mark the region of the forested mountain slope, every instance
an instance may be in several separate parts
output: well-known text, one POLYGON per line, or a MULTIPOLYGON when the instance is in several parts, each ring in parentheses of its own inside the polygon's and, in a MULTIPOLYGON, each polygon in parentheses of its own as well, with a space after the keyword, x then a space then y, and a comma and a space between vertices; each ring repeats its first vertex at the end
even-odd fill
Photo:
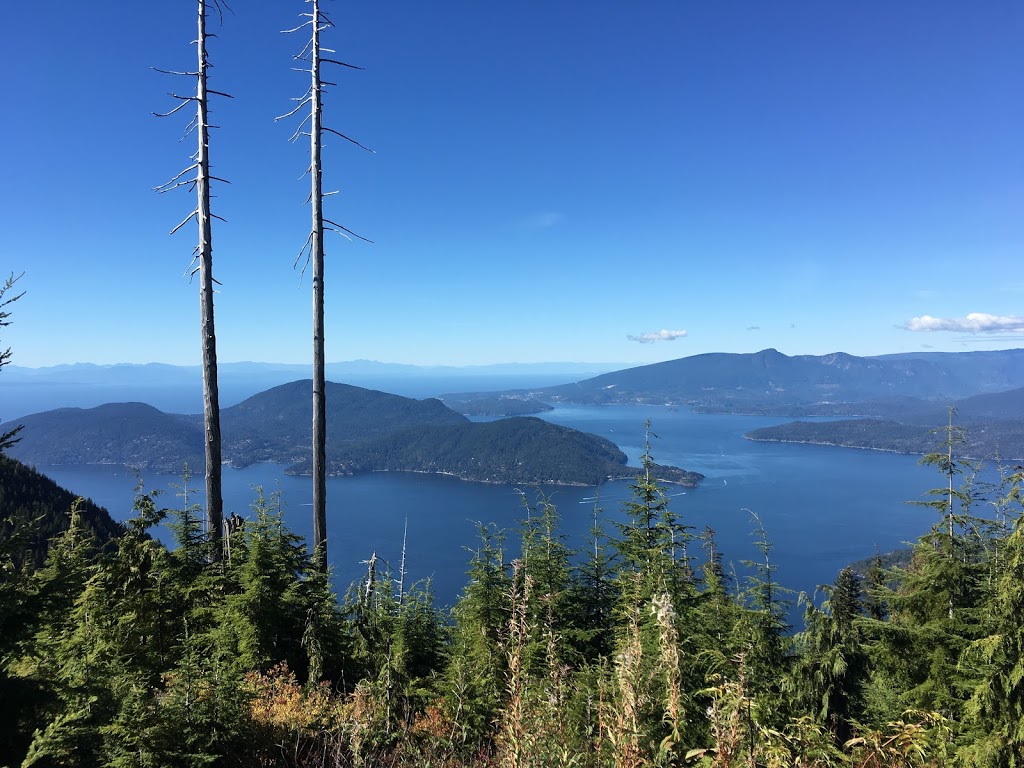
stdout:
MULTIPOLYGON (((949 408, 918 400, 898 402, 880 402, 866 405, 863 412, 881 417, 821 422, 797 421, 751 431, 746 437, 754 440, 765 441, 799 442, 922 454, 932 451, 937 443, 936 431, 949 421, 949 408)), ((967 428, 963 450, 968 457, 981 458, 998 456, 1005 460, 1024 460, 1024 388, 998 393, 979 395, 952 402, 956 423, 967 428)))
MULTIPOLYGON (((630 475, 625 455, 605 439, 534 419, 517 418, 475 424, 435 399, 418 400, 342 384, 327 383, 328 465, 333 474, 379 471, 408 471, 441 473, 481 482, 596 484, 611 476, 630 475)), ((187 462, 191 467, 203 467, 202 424, 200 416, 167 414, 141 403, 120 403, 89 409, 60 409, 20 418, 22 440, 10 450, 12 455, 33 464, 121 464, 159 472, 179 473, 187 462)), ((262 392, 222 412, 223 456, 234 467, 266 462, 289 465, 291 473, 308 474, 311 437, 311 381, 297 381, 262 392)), ((701 475, 667 467, 662 478, 694 485, 701 475)))
MULTIPOLYGON (((0 551, 11 546, 14 539, 19 541, 17 551, 27 553, 28 561, 33 566, 42 565, 50 540, 68 528, 71 508, 78 497, 39 472, 14 459, 0 453, 0 551)), ((98 543, 110 541, 123 532, 123 527, 112 519, 106 510, 85 499, 79 503, 79 514, 86 529, 92 532, 98 543)))
POLYGON ((814 406, 859 403, 886 398, 910 397, 940 402, 1024 386, 1024 349, 979 353, 937 353, 923 357, 913 356, 860 357, 840 352, 821 356, 809 355, 788 356, 772 348, 753 353, 718 353, 702 354, 600 375, 572 384, 513 393, 486 393, 487 398, 500 394, 545 402, 599 403, 676 403, 716 412, 781 412, 814 406))

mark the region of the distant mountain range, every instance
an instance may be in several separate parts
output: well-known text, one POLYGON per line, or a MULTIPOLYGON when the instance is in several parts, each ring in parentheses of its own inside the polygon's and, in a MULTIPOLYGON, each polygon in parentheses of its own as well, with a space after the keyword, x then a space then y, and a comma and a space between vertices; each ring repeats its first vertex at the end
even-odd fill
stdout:
MULTIPOLYGON (((0 377, 0 420, 62 407, 89 408, 112 402, 144 402, 170 413, 192 413, 202 409, 202 380, 200 366, 180 366, 151 363, 142 365, 124 364, 108 365, 76 364, 31 369, 8 364, 0 377)), ((389 392, 420 399, 455 390, 499 390, 524 387, 552 386, 623 368, 624 364, 562 362, 473 366, 418 366, 358 360, 326 364, 328 380, 389 392)), ((225 408, 272 387, 311 376, 311 365, 243 362, 239 363, 222 363, 218 366, 221 407, 225 408)))
MULTIPOLYGON (((459 366, 423 366, 362 360, 326 363, 326 375, 335 381, 349 377, 387 377, 422 376, 447 378, 495 376, 560 375, 573 374, 585 376, 621 369, 624 363, 551 362, 537 363, 511 363, 459 366)), ((33 368, 10 365, 3 370, 6 381, 38 381, 116 385, 137 384, 166 386, 169 381, 201 381, 201 366, 180 366, 154 362, 145 364, 107 364, 79 363, 33 368)), ((312 365, 254 362, 219 363, 218 375, 226 379, 257 379, 286 377, 288 381, 310 374, 312 365)))
MULTIPOLYGON (((410 471, 447 474, 473 481, 517 483, 552 483, 594 485, 610 477, 632 475, 637 471, 626 466, 626 456, 609 440, 532 418, 517 418, 474 424, 436 399, 418 400, 342 384, 327 383, 328 467, 332 475, 376 471, 410 471)), ((88 409, 64 408, 19 418, 22 440, 7 452, 22 461, 38 464, 123 464, 163 472, 180 472, 184 464, 204 466, 201 416, 170 414, 141 403, 114 403, 88 409)), ((221 412, 224 460, 237 467, 265 461, 289 465, 291 473, 307 474, 311 435, 311 381, 296 381, 267 390, 221 412)), ((663 479, 694 486, 702 476, 667 467, 658 472, 663 479)))
POLYGON ((604 374, 570 384, 500 394, 549 403, 555 402, 623 404, 632 403, 683 404, 706 411, 760 413, 795 407, 826 406, 904 396, 931 400, 954 399, 1024 386, 1024 350, 859 357, 840 352, 821 356, 805 355, 787 356, 772 348, 749 354, 718 353, 704 354, 604 374))
POLYGON ((748 437, 757 440, 802 442, 918 453, 931 452, 939 440, 931 431, 947 422, 947 406, 958 408, 958 422, 969 429, 969 442, 964 451, 978 457, 997 454, 1007 459, 1024 459, 1024 349, 951 353, 912 353, 862 357, 845 354, 787 356, 772 348, 749 354, 705 354, 603 374, 571 384, 533 389, 441 395, 443 401, 465 413, 475 409, 512 410, 508 403, 517 399, 520 412, 539 411, 553 403, 610 404, 682 404, 703 412, 798 416, 851 416, 857 419, 819 423, 797 422, 751 432, 748 437))
MULTIPOLYGON (((441 395, 441 400, 415 400, 345 385, 335 385, 330 428, 329 463, 336 473, 398 469, 447 473, 471 479, 517 482, 590 482, 600 475, 614 474, 624 460, 605 455, 607 446, 566 441, 567 450, 585 452, 558 465, 543 449, 542 437, 553 439, 537 419, 513 419, 499 428, 473 424, 458 414, 522 416, 547 410, 558 403, 683 405, 704 412, 794 416, 850 416, 857 420, 783 426, 749 435, 758 440, 791 440, 924 453, 934 442, 929 429, 946 423, 946 406, 956 403, 962 421, 974 434, 971 450, 1017 458, 1024 454, 1024 349, 951 353, 925 352, 863 357, 842 353, 788 356, 772 348, 749 354, 712 353, 604 373, 568 384, 441 395), (529 445, 528 437, 536 440, 525 454, 500 460, 502 439, 529 445), (485 444, 492 460, 477 455, 485 444)), ((92 409, 64 409, 17 419, 29 428, 17 454, 40 463, 77 463, 83 460, 139 464, 166 471, 178 471, 184 461, 201 464, 200 418, 170 414, 144 405, 123 403, 92 409)), ((298 381, 269 389, 222 411, 226 461, 241 465, 264 460, 289 464, 295 472, 304 471, 309 442, 309 385, 298 381)), ((112 375, 165 384, 182 376, 199 377, 198 369, 153 364, 146 366, 61 366, 51 369, 4 368, 4 381, 38 381, 109 382, 112 375)), ((438 372, 437 383, 454 370, 476 374, 461 379, 467 386, 533 371, 534 382, 546 371, 588 364, 560 364, 421 368, 364 361, 328 365, 328 375, 348 370, 350 380, 373 371, 401 382, 438 372)), ((305 366, 239 363, 220 367, 225 384, 285 376, 305 366)))

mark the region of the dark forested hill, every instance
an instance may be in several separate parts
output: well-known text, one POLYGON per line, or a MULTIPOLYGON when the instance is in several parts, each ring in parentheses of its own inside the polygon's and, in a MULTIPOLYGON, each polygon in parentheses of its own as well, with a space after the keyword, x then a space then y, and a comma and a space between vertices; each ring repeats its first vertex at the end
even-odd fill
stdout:
MULTIPOLYGON (((300 461, 308 453, 311 439, 312 384, 309 379, 282 385, 260 393, 222 412, 222 427, 225 457, 233 464, 242 466, 263 461, 290 463, 300 461)), ((415 426, 465 424, 469 421, 436 399, 420 400, 328 381, 326 390, 329 450, 378 438, 415 426)), ((198 426, 200 417, 194 417, 198 426)))
MULTIPOLYGON (((514 417, 490 422, 418 427, 355 446, 344 446, 329 452, 329 464, 332 472, 347 473, 366 471, 416 471, 448 474, 465 479, 501 483, 550 483, 595 485, 611 477, 635 475, 639 470, 626 466, 626 455, 607 439, 530 417, 514 417)), ((665 467, 664 479, 695 487, 703 475, 665 467)), ((308 471, 308 460, 301 466, 308 471)))
MULTIPOLYGON (((630 474, 624 455, 607 440, 535 419, 518 418, 475 424, 435 399, 418 400, 341 384, 327 383, 328 458, 330 470, 336 474, 384 470, 447 473, 464 479, 489 482, 593 484, 612 476, 630 474)), ((9 451, 18 458, 35 464, 123 464, 163 472, 179 473, 186 462, 195 467, 203 466, 201 417, 167 414, 138 402, 87 409, 59 409, 21 418, 23 440, 9 451)), ((311 382, 299 381, 270 389, 221 412, 225 460, 237 467, 265 461, 289 465, 292 472, 307 473, 311 439, 311 382)), ((665 479, 693 484, 701 476, 667 467, 665 479)))
MULTIPOLYGON (((31 552, 32 565, 39 566, 43 562, 49 541, 68 527, 72 505, 77 498, 75 494, 57 485, 54 481, 15 459, 0 454, 0 546, 14 536, 27 537, 26 548, 19 550, 31 552)), ((86 526, 93 531, 100 544, 122 534, 122 526, 114 521, 106 510, 85 499, 79 509, 86 526)))
MULTIPOLYGON (((806 422, 798 421, 752 431, 746 436, 753 440, 800 442, 923 454, 935 450, 942 438, 934 432, 948 422, 948 409, 922 400, 898 403, 870 403, 864 411, 882 417, 824 422, 806 422)), ((1004 392, 974 396, 949 403, 957 410, 956 423, 966 428, 967 440, 963 450, 967 455, 977 458, 997 456, 1007 460, 1024 460, 1024 388, 1004 392)))
POLYGON ((8 454, 30 464, 120 464, 161 471, 179 471, 186 462, 193 466, 203 466, 203 432, 194 417, 168 414, 143 403, 111 403, 88 409, 64 408, 22 417, 16 421, 25 427, 19 434, 20 441, 8 450, 8 454))

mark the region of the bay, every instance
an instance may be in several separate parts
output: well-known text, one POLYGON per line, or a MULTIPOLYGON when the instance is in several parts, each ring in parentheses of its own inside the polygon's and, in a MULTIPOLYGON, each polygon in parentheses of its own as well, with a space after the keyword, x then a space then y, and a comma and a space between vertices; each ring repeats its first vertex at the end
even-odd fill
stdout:
MULTIPOLYGON (((818 446, 745 441, 745 431, 788 421, 784 418, 694 413, 681 407, 635 406, 562 406, 541 416, 547 420, 604 436, 616 443, 636 465, 643 450, 646 419, 652 421, 652 450, 656 461, 702 472, 706 477, 698 489, 667 488, 672 507, 698 533, 707 525, 715 530, 728 567, 741 582, 749 571, 742 562, 759 556, 754 546, 755 514, 767 532, 779 582, 795 594, 833 581, 840 568, 854 560, 894 549, 924 533, 933 521, 931 511, 908 504, 939 483, 940 477, 910 456, 818 446)), ((429 579, 440 604, 451 604, 465 582, 465 573, 480 523, 506 531, 508 560, 518 555, 518 526, 525 513, 523 494, 534 503, 538 497, 536 489, 463 482, 449 477, 409 473, 375 473, 328 479, 328 516, 330 557, 339 591, 361 576, 373 552, 397 574, 407 524, 407 581, 429 579)), ((289 528, 311 539, 312 480, 287 476, 278 465, 256 465, 241 469, 224 468, 225 513, 248 514, 258 486, 281 493, 289 528)), ((585 546, 594 517, 595 497, 599 497, 607 529, 623 519, 621 503, 629 497, 629 483, 617 480, 597 488, 547 487, 541 490, 558 506, 564 533, 572 546, 585 546)), ((126 467, 94 466, 39 467, 62 485, 106 507, 119 520, 129 516, 137 475, 126 467)), ((145 487, 162 489, 164 506, 180 506, 173 476, 144 476, 145 487)), ((195 500, 201 501, 202 478, 194 478, 195 500)))

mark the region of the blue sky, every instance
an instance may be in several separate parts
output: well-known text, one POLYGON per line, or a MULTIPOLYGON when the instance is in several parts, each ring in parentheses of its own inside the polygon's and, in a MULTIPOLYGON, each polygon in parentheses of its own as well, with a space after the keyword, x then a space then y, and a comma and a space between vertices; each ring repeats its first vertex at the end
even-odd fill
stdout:
MULTIPOLYGON (((324 0, 337 25, 324 42, 365 72, 338 71, 326 102, 327 124, 375 149, 372 155, 329 136, 325 156, 329 216, 376 242, 327 241, 327 358, 455 365, 556 360, 651 362, 711 351, 751 351, 772 346, 790 355, 1024 347, 1024 280, 1019 269, 1024 238, 1024 6, 1017 2, 697 2, 347 2, 324 0)), ((199 361, 198 286, 183 278, 195 238, 194 226, 166 234, 194 205, 188 192, 158 195, 150 190, 188 165, 193 139, 179 140, 187 118, 155 119, 188 84, 149 68, 188 69, 193 63, 194 3, 53 0, 42 23, 37 6, 19 2, 6 9, 0 71, 8 108, 0 130, 5 148, 0 272, 25 272, 12 324, 0 337, 19 364, 199 361)), ((216 188, 214 246, 220 360, 308 361, 311 283, 291 267, 308 229, 306 145, 286 142, 295 124, 274 123, 307 84, 290 66, 301 39, 278 34, 308 8, 301 0, 235 3, 211 45, 212 87, 235 95, 216 104, 211 152, 217 174, 233 182, 216 188)))

